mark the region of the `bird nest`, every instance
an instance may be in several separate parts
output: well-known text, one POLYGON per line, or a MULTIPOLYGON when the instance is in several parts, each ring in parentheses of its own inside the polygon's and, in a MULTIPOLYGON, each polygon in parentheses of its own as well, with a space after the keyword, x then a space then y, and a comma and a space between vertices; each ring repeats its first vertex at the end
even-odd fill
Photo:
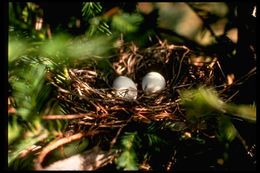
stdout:
MULTIPOLYGON (((66 130, 71 136, 81 134, 79 136, 69 140, 67 142, 86 136, 91 136, 93 145, 100 143, 105 147, 111 147, 115 144, 123 129, 134 124, 142 124, 146 125, 155 122, 181 122, 183 130, 186 128, 184 112, 179 104, 179 89, 188 88, 192 87, 201 83, 205 85, 212 85, 216 80, 214 77, 216 62, 214 57, 209 57, 211 61, 207 61, 205 57, 201 58, 202 55, 197 54, 185 46, 170 44, 160 41, 158 43, 150 47, 143 49, 138 48, 134 43, 121 43, 115 56, 109 59, 109 63, 104 67, 99 63, 103 61, 93 60, 83 67, 67 69, 67 76, 65 82, 59 82, 54 76, 52 83, 57 87, 59 103, 66 112, 66 115, 49 117, 47 116, 43 118, 48 119, 65 119, 70 120, 68 128, 66 130), (113 80, 120 75, 126 76, 132 79, 137 85, 138 95, 135 100, 126 100, 116 96, 112 84, 113 80), (156 71, 163 75, 166 81, 166 86, 164 90, 156 94, 150 95, 145 95, 141 85, 142 78, 150 71, 156 71), (102 135, 106 135, 107 140, 104 143, 100 142, 102 135)), ((39 163, 41 163, 47 154, 47 150, 39 158, 39 163)))
POLYGON ((119 49, 119 56, 110 59, 110 63, 111 67, 110 72, 96 67, 97 62, 93 60, 93 63, 89 63, 87 67, 68 69, 67 85, 56 83, 59 93, 58 99, 68 114, 76 114, 81 113, 85 115, 81 123, 91 127, 92 125, 112 128, 118 126, 119 120, 125 120, 129 118, 146 123, 153 121, 170 120, 175 121, 181 117, 175 115, 178 99, 178 89, 191 87, 198 84, 212 85, 214 81, 214 69, 215 61, 210 61, 211 63, 202 62, 202 66, 191 63, 191 57, 196 55, 186 47, 170 44, 166 42, 159 42, 158 44, 140 51, 137 46, 132 43, 122 45, 119 49), (136 100, 128 100, 116 96, 111 84, 116 77, 121 75, 129 77, 137 84, 138 96, 136 100), (141 87, 142 78, 150 71, 156 71, 162 74, 166 80, 166 88, 157 94, 149 95, 145 95, 141 87))

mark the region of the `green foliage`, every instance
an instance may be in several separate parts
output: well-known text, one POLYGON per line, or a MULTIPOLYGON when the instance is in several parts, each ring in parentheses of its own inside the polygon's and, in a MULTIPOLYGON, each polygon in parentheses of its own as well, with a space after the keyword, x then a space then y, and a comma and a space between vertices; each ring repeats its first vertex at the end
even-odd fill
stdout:
POLYGON ((199 87, 198 89, 184 90, 180 92, 181 101, 181 105, 182 103, 186 109, 187 115, 189 118, 209 116, 213 114, 229 114, 233 116, 239 117, 250 122, 256 122, 256 107, 253 105, 237 105, 230 103, 226 103, 220 99, 217 93, 214 89, 210 88, 199 87))
POLYGON ((233 115, 231 116, 235 116, 243 119, 251 123, 256 123, 256 109, 255 105, 239 105, 231 104, 231 103, 227 105, 226 106, 227 113, 233 115))
POLYGON ((29 137, 26 138, 17 143, 14 147, 9 148, 8 161, 8 165, 12 164, 12 162, 16 160, 21 153, 23 151, 27 149, 37 143, 48 137, 49 133, 47 131, 43 130, 38 130, 40 131, 36 132, 29 137))
POLYGON ((163 143, 165 143, 165 141, 161 139, 158 135, 154 134, 149 133, 151 134, 146 133, 145 136, 147 136, 148 141, 148 145, 151 146, 155 147, 153 146, 163 143))
POLYGON ((193 89, 180 91, 181 103, 185 108, 186 109, 187 117, 188 120, 195 123, 201 120, 201 118, 206 119, 212 117, 213 114, 218 113, 223 113, 224 103, 223 101, 218 98, 217 92, 212 89, 208 88, 199 87, 198 89, 193 89))
POLYGON ((135 148, 139 145, 139 141, 137 132, 132 132, 130 133, 125 133, 122 137, 121 142, 121 146, 122 152, 118 158, 116 159, 117 169, 130 170, 138 170, 138 165, 136 153, 135 148))
POLYGON ((139 14, 135 14, 121 13, 123 14, 116 15, 113 17, 111 25, 112 29, 113 29, 122 33, 132 33, 138 31, 139 27, 139 26, 143 20, 143 17, 139 14))
POLYGON ((90 26, 87 32, 87 35, 92 36, 99 32, 104 33, 108 36, 111 36, 112 34, 112 33, 108 24, 107 23, 107 19, 104 17, 100 15, 102 11, 102 7, 100 3, 98 2, 84 2, 83 5, 82 11, 82 15, 87 18, 90 24, 90 26))
POLYGON ((76 40, 73 44, 69 45, 66 52, 68 57, 69 57, 75 60, 76 59, 81 60, 90 58, 99 59, 105 58, 105 55, 108 55, 109 51, 111 51, 113 47, 112 48, 111 42, 113 41, 111 37, 100 36, 98 37, 94 37, 90 39, 76 40))
POLYGON ((70 36, 68 34, 62 33, 58 35, 55 35, 53 39, 51 40, 46 41, 41 47, 39 50, 42 55, 46 57, 50 57, 55 60, 55 59, 60 60, 62 58, 66 59, 66 55, 67 56, 65 51, 68 43, 68 41, 70 38, 70 36))
MULTIPOLYGON (((17 120, 12 121, 10 120, 9 119, 8 126, 8 144, 10 144, 14 141, 19 137, 21 132, 22 132, 22 128, 21 125, 19 125, 17 120)), ((18 117, 14 117, 14 119, 16 118, 18 117)))
POLYGON ((218 118, 218 129, 217 136, 220 141, 226 142, 230 142, 235 139, 235 138, 237 135, 237 131, 235 127, 232 122, 231 122, 229 117, 225 116, 222 116, 218 118))
POLYGON ((102 7, 100 3, 101 2, 83 2, 82 15, 88 17, 93 17, 101 13, 102 11, 102 7))
POLYGON ((165 127, 169 129, 174 132, 182 131, 186 129, 187 127, 185 123, 183 122, 165 122, 163 125, 163 127, 165 127))
MULTIPOLYGON (((10 27, 9 36, 8 49, 9 77, 8 81, 12 89, 11 95, 14 99, 14 108, 17 110, 14 118, 8 117, 8 147, 13 149, 9 151, 8 158, 8 165, 13 168, 16 167, 21 167, 21 164, 25 165, 26 159, 22 162, 19 158, 19 153, 24 150, 30 145, 32 145, 40 141, 35 135, 37 134, 36 129, 46 129, 51 134, 46 138, 49 140, 56 132, 62 132, 67 125, 67 121, 50 121, 46 122, 40 119, 42 114, 55 113, 60 113, 64 112, 60 106, 56 104, 56 93, 52 86, 46 80, 47 72, 50 72, 54 74, 56 79, 65 85, 68 78, 66 69, 70 66, 74 66, 75 62, 91 59, 97 59, 101 61, 113 47, 110 45, 111 39, 107 37, 86 38, 86 36, 73 38, 69 35, 65 33, 56 34, 49 40, 44 40, 35 39, 35 33, 25 30, 19 30, 19 25, 14 25, 17 27, 10 27), (28 132, 35 134, 29 141, 24 137, 28 132)), ((79 150, 68 147, 71 149, 67 153, 72 153, 79 150)), ((107 67, 111 64, 103 63, 103 67, 107 67)), ((31 20, 31 18, 27 16, 27 20, 31 20)), ((27 23, 28 29, 31 24, 27 23)))
POLYGON ((14 41, 9 40, 8 43, 8 59, 9 63, 10 63, 21 56, 21 55, 25 54, 28 47, 28 43, 24 41, 16 40, 18 41, 14 40, 14 41))
POLYGON ((112 37, 103 36, 99 36, 93 37, 88 39, 87 37, 79 37, 73 38, 67 34, 63 33, 58 35, 57 35, 51 40, 49 40, 45 42, 40 46, 39 50, 39 54, 45 57, 47 57, 56 63, 60 66, 59 68, 69 67, 70 66, 72 67, 75 63, 80 62, 84 62, 82 61, 88 62, 88 60, 93 60, 98 61, 103 59, 105 61, 106 58, 113 49, 113 45, 110 43, 114 41, 112 37))
MULTIPOLYGON (((14 104, 12 105, 16 110, 16 114, 8 117, 8 144, 10 149, 8 155, 8 165, 11 167, 20 167, 20 164, 26 165, 25 162, 19 162, 19 157, 20 152, 40 141, 41 139, 37 137, 38 130, 43 128, 43 123, 40 117, 47 110, 51 110, 48 103, 52 100, 53 94, 53 89, 49 83, 45 79, 47 71, 55 69, 55 65, 49 58, 39 57, 39 49, 37 46, 31 46, 37 42, 29 39, 23 39, 23 34, 16 37, 14 35, 9 40, 9 53, 8 57, 9 69, 8 68, 9 77, 8 81, 12 88, 11 95, 14 99, 14 104), (25 137, 28 133, 32 133, 33 135, 29 140, 25 137)), ((45 130, 51 131, 54 130, 50 128, 45 130)))
POLYGON ((22 35, 26 34, 28 38, 38 40, 43 40, 46 38, 45 35, 45 29, 40 30, 40 31, 35 29, 35 21, 38 19, 42 18, 43 14, 43 11, 37 3, 31 2, 20 3, 14 2, 9 2, 8 6, 9 10, 9 31, 21 32, 18 34, 22 35))
POLYGON ((97 32, 100 31, 101 33, 105 33, 107 36, 111 36, 112 34, 111 30, 110 32, 110 28, 109 26, 106 22, 105 18, 101 17, 94 17, 89 20, 90 26, 89 30, 87 31, 87 35, 92 36, 99 33, 97 32))
POLYGON ((141 137, 143 143, 147 138, 148 142, 148 146, 155 147, 159 147, 159 145, 167 143, 165 139, 160 135, 160 131, 163 129, 169 128, 172 124, 172 128, 174 125, 170 122, 164 122, 160 124, 153 122, 152 124, 151 122, 145 130, 143 130, 143 137, 141 137))
MULTIPOLYGON (((27 168, 33 164, 33 160, 36 154, 27 158, 21 156, 21 153, 32 146, 38 143, 43 146, 52 140, 57 132, 61 134, 68 124, 67 120, 46 121, 41 119, 41 115, 56 113, 62 114, 67 111, 61 108, 56 99, 57 94, 50 84, 46 79, 47 73, 51 72, 55 79, 63 85, 69 85, 69 81, 68 68, 89 65, 94 62, 96 69, 103 70, 106 75, 114 72, 109 61, 108 57, 114 56, 114 41, 119 39, 122 35, 125 42, 133 41, 145 44, 149 37, 155 33, 152 28, 157 26, 145 25, 150 22, 139 12, 129 13, 121 9, 117 14, 109 17, 104 14, 104 9, 100 2, 84 2, 82 6, 82 14, 89 25, 85 35, 77 37, 73 37, 65 32, 66 28, 61 28, 60 33, 52 33, 52 39, 47 34, 47 28, 42 28, 40 32, 35 30, 35 17, 42 17, 42 11, 36 3, 29 2, 25 3, 17 3, 9 2, 9 22, 8 59, 8 81, 11 87, 10 97, 14 99, 12 106, 16 109, 16 114, 8 116, 8 165, 13 169, 27 168)), ((122 170, 138 170, 141 159, 149 159, 154 154, 160 153, 166 146, 171 148, 175 141, 173 141, 164 135, 164 132, 183 134, 189 126, 187 124, 197 125, 203 122, 216 124, 216 135, 221 142, 229 143, 235 139, 238 134, 237 130, 231 121, 232 116, 238 117, 249 122, 256 123, 256 107, 249 105, 237 105, 224 102, 213 88, 200 87, 196 89, 184 90, 180 91, 180 99, 186 113, 187 122, 166 122, 151 124, 134 132, 125 132, 120 141, 119 148, 120 153, 116 161, 117 169, 122 170)), ((64 146, 64 153, 61 152, 61 148, 57 149, 50 154, 53 159, 64 158, 82 152, 89 144, 88 140, 71 142, 64 146)), ((194 136, 183 135, 180 140, 192 139, 201 144, 208 142, 199 135, 192 135, 194 136)), ((66 26, 72 25, 71 22, 66 26)))
POLYGON ((149 159, 148 160, 152 158, 155 159, 154 156, 159 155, 160 155, 161 150, 162 151, 171 144, 172 144, 169 140, 169 136, 162 134, 167 131, 162 132, 161 129, 162 125, 159 124, 154 122, 155 123, 152 123, 147 126, 137 127, 138 130, 134 132, 125 132, 123 136, 121 138, 120 143, 118 147, 121 152, 119 156, 115 161, 116 165, 117 165, 117 169, 122 170, 139 170, 139 163, 143 161, 149 159))
POLYGON ((216 91, 211 88, 199 87, 198 89, 184 90, 180 92, 181 103, 185 108, 187 115, 187 120, 193 123, 198 123, 205 120, 210 120, 214 119, 218 124, 217 131, 218 136, 221 141, 231 141, 237 136, 237 131, 230 119, 227 115, 239 117, 250 122, 256 122, 256 111, 255 106, 245 105, 237 105, 230 103, 226 103, 220 99, 216 91))
POLYGON ((13 95, 18 106, 17 109, 17 115, 22 117, 25 120, 31 120, 31 121, 35 118, 39 118, 39 114, 41 110, 43 105, 45 104, 48 99, 48 95, 51 89, 49 85, 45 85, 44 77, 45 75, 45 66, 41 64, 28 64, 28 67, 24 69, 16 69, 16 76, 10 76, 9 81, 13 88, 13 95))

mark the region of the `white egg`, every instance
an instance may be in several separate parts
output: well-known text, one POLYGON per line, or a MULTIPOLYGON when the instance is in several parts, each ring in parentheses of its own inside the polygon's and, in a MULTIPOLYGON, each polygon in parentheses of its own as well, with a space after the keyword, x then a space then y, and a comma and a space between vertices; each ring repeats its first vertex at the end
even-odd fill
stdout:
POLYGON ((116 89, 116 96, 131 100, 132 99, 136 99, 137 97, 137 88, 134 82, 129 78, 125 76, 120 76, 116 78, 113 82, 113 88, 116 89))
POLYGON ((166 85, 166 82, 164 78, 160 73, 156 72, 150 72, 146 74, 142 80, 142 88, 145 93, 145 94, 149 95, 150 94, 156 93, 164 89, 166 85))

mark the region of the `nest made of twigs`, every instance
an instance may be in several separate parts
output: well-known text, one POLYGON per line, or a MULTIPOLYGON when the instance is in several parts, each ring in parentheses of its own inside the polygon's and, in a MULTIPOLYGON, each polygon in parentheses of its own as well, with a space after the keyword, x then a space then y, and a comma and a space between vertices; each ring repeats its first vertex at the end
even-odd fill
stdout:
POLYGON ((174 115, 177 105, 178 94, 175 89, 186 87, 186 88, 199 83, 211 85, 214 79, 214 60, 209 64, 201 66, 190 65, 190 57, 194 56, 194 53, 184 46, 179 46, 160 41, 158 44, 140 51, 137 46, 133 44, 125 44, 119 48, 119 56, 111 59, 111 64, 114 73, 110 74, 106 74, 106 72, 91 66, 79 69, 68 69, 70 87, 59 86, 59 99, 69 114, 84 113, 88 113, 92 116, 88 119, 95 119, 104 118, 112 120, 113 118, 122 120, 123 114, 127 115, 144 122, 155 121, 161 120, 165 118, 174 120, 179 118, 174 115), (120 75, 123 75, 129 77, 137 84, 138 92, 137 100, 131 101, 116 97, 111 86, 111 84, 115 78, 120 75), (156 71, 162 74, 166 80, 166 88, 161 92, 157 94, 149 96, 144 95, 141 86, 141 82, 144 75, 151 71, 156 71))
MULTIPOLYGON (((164 121, 179 122, 185 122, 185 117, 179 105, 179 98, 178 89, 192 87, 200 83, 204 85, 212 85, 215 81, 214 74, 216 70, 217 63, 215 57, 209 57, 211 61, 203 62, 197 60, 205 60, 198 54, 186 47, 169 44, 165 41, 159 41, 156 45, 140 50, 134 43, 125 44, 121 44, 118 50, 118 55, 110 59, 110 70, 100 68, 96 66, 96 62, 90 63, 85 67, 68 69, 68 75, 66 84, 58 82, 54 77, 52 83, 57 87, 58 95, 58 99, 61 105, 66 111, 67 115, 56 117, 56 119, 71 119, 67 131, 73 130, 72 133, 76 134, 84 131, 84 134, 94 136, 103 132, 110 135, 111 139, 110 148, 115 143, 121 129, 131 122, 135 122, 148 124, 152 122, 164 121), (111 86, 114 79, 119 75, 123 75, 129 77, 137 84, 138 95, 136 100, 127 100, 115 96, 113 88, 111 86), (166 80, 166 88, 158 94, 146 96, 140 86, 143 76, 150 71, 156 71, 162 74, 166 80)), ((47 152, 41 156, 38 162, 41 163, 47 152)))

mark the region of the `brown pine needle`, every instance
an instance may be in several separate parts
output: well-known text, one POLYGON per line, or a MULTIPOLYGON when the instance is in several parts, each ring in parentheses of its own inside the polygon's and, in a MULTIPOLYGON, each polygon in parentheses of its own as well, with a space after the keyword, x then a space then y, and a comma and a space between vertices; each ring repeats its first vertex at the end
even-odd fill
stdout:
POLYGON ((47 120, 59 120, 64 119, 62 120, 77 119, 86 117, 90 117, 88 118, 95 119, 93 118, 97 115, 93 113, 87 113, 85 114, 76 114, 60 115, 48 115, 42 116, 42 119, 47 120))

